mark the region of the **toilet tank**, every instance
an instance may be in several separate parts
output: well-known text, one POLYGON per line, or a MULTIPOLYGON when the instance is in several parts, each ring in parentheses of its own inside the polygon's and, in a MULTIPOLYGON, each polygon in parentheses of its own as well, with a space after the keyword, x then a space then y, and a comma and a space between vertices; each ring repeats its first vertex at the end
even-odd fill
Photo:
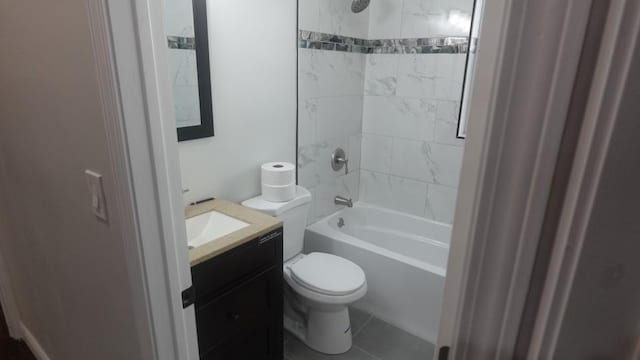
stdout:
POLYGON ((244 201, 243 200, 242 205, 249 208, 263 212, 276 217, 282 221, 284 229, 283 240, 283 260, 286 261, 298 254, 302 252, 304 236, 309 208, 311 203, 311 195, 309 191, 301 186, 296 186, 296 195, 292 200, 285 202, 276 202, 266 201, 261 195, 244 201))

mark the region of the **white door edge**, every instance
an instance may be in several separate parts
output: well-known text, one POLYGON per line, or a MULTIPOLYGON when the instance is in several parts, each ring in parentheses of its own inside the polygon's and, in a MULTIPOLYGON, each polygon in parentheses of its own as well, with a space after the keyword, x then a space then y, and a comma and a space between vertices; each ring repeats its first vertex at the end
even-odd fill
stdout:
POLYGON ((182 308, 181 292, 191 286, 191 279, 181 194, 180 173, 178 166, 177 138, 174 120, 171 95, 169 91, 166 58, 166 39, 164 35, 161 1, 109 1, 87 2, 91 30, 110 153, 116 185, 114 190, 125 240, 129 274, 135 297, 134 304, 141 348, 146 359, 187 360, 198 359, 197 339, 194 306, 182 308))
POLYGON ((481 174, 487 155, 483 153, 487 140, 487 134, 483 134, 490 124, 491 99, 496 90, 499 77, 499 56, 503 51, 506 34, 506 14, 510 6, 510 1, 484 1, 484 8, 481 12, 481 28, 479 36, 482 40, 481 46, 478 51, 474 82, 474 88, 492 89, 486 96, 473 90, 472 100, 469 105, 474 114, 472 121, 468 121, 466 128, 465 148, 451 239, 441 319, 436 351, 442 347, 451 347, 454 343, 457 319, 464 303, 461 298, 463 282, 468 275, 468 256, 469 239, 472 233, 473 226, 472 222, 475 215, 482 178, 481 174))

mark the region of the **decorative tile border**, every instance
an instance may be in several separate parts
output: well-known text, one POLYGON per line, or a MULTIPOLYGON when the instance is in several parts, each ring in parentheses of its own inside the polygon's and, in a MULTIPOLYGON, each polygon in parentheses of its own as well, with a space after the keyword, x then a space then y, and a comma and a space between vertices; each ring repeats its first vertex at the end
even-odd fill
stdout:
POLYGON ((445 37, 402 39, 392 39, 370 40, 304 30, 298 30, 298 47, 301 48, 325 50, 349 52, 368 54, 411 54, 415 53, 419 54, 440 53, 467 53, 468 49, 468 39, 465 37, 445 37))
POLYGON ((195 37, 172 36, 167 36, 168 47, 171 49, 180 49, 195 50, 195 37))

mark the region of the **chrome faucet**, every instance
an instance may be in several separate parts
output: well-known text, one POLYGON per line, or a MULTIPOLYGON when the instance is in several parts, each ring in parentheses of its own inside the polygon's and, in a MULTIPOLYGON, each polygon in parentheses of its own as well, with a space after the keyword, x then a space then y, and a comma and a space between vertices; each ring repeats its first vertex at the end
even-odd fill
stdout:
POLYGON ((353 207, 353 203, 352 199, 344 198, 346 197, 336 196, 334 200, 334 202, 336 205, 340 205, 350 207, 350 208, 353 207))
POLYGON ((331 165, 333 170, 336 171, 340 171, 344 166, 345 170, 345 175, 349 173, 348 164, 348 159, 346 158, 346 154, 344 150, 343 149, 338 147, 331 156, 331 165))

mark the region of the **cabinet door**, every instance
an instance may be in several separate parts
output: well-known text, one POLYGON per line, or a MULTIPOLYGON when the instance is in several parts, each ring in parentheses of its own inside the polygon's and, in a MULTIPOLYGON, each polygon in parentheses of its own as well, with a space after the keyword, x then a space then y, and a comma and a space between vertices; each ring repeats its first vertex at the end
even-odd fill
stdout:
POLYGON ((226 343, 216 348, 201 358, 203 360, 279 360, 283 357, 276 358, 273 353, 271 342, 272 331, 267 324, 262 324, 263 326, 248 331, 226 343))
POLYGON ((196 307, 196 319, 198 331, 198 343, 202 359, 280 359, 282 351, 282 275, 280 267, 274 267, 233 288, 221 296, 202 306, 196 307), (247 358, 239 355, 248 352, 253 353, 252 357, 247 358))
POLYGON ((279 228, 257 239, 251 241, 202 263, 192 267, 192 276, 196 297, 196 308, 200 307, 219 297, 240 282, 245 282, 256 274, 269 268, 282 266, 282 239, 283 229, 279 228))

